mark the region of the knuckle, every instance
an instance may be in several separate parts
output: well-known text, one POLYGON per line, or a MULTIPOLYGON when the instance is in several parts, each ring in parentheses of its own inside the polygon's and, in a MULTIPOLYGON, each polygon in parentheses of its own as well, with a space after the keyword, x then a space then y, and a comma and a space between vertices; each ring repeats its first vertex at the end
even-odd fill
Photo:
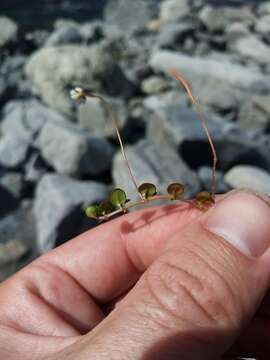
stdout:
POLYGON ((216 271, 214 266, 210 264, 198 255, 192 252, 184 253, 181 251, 178 252, 174 250, 172 254, 167 254, 155 262, 149 269, 147 276, 147 281, 148 287, 152 295, 166 314, 175 321, 187 322, 193 324, 209 325, 234 328, 238 326, 239 321, 237 315, 239 312, 239 306, 232 288, 221 274, 216 271))

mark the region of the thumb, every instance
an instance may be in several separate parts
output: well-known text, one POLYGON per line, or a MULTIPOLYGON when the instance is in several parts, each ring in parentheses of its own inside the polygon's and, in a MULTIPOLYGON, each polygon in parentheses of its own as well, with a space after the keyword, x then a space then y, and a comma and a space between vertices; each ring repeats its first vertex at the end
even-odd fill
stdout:
POLYGON ((199 219, 188 225, 173 237, 168 243, 168 247, 160 257, 156 259, 143 275, 136 285, 114 311, 88 336, 88 355, 93 353, 94 358, 102 359, 105 353, 115 359, 149 360, 174 359, 208 360, 217 358, 226 352, 237 338, 241 330, 254 314, 267 289, 270 278, 270 253, 268 249, 270 242, 270 209, 267 201, 247 191, 239 191, 231 193, 206 213, 202 214, 199 219))

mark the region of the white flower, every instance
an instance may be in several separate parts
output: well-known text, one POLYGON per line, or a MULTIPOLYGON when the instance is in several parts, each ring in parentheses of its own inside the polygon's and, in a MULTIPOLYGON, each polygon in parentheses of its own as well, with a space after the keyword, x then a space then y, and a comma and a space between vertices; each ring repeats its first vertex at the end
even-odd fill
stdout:
POLYGON ((71 90, 70 91, 70 96, 72 99, 81 103, 85 103, 87 99, 87 97, 83 89, 79 87, 77 87, 71 90))

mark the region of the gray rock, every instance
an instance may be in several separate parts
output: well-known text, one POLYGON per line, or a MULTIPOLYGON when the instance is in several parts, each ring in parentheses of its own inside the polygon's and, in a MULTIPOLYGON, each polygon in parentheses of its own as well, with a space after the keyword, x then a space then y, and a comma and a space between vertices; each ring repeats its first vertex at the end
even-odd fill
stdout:
POLYGON ((33 218, 32 215, 32 203, 29 201, 22 201, 20 206, 15 209, 17 210, 0 219, 0 248, 1 246, 0 254, 0 281, 1 281, 20 269, 23 266, 33 260, 35 253, 35 248, 36 236, 33 218))
POLYGON ((210 5, 206 5, 200 12, 198 16, 202 23, 206 26, 208 30, 213 32, 218 31, 224 31, 227 25, 233 22, 243 21, 249 24, 254 23, 255 17, 251 11, 248 7, 242 7, 236 8, 220 6, 221 7, 215 7, 210 5))
POLYGON ((44 48, 34 53, 30 58, 26 66, 26 73, 33 83, 35 92, 40 95, 45 102, 52 107, 58 110, 69 114, 72 108, 72 104, 70 100, 68 89, 65 88, 67 84, 75 83, 83 85, 87 85, 91 83, 91 74, 92 70, 91 59, 91 52, 87 47, 75 46, 66 46, 50 48, 44 48))
MULTIPOLYGON (((198 172, 198 176, 204 190, 211 191, 212 189, 212 168, 207 166, 203 166, 199 168, 198 172)), ((216 193, 218 194, 222 194, 227 192, 230 190, 230 186, 225 182, 223 173, 219 171, 216 171, 216 193)))
POLYGON ((268 36, 270 33, 270 14, 264 16, 263 17, 258 19, 255 26, 255 30, 259 33, 265 36, 268 36))
POLYGON ((153 94, 161 92, 167 89, 168 87, 168 82, 162 78, 157 76, 153 76, 151 77, 146 79, 142 82, 141 87, 143 92, 147 94, 153 94))
MULTIPOLYGON (((56 245, 65 241, 81 231, 81 226, 84 219, 83 207, 103 200, 107 197, 107 191, 106 187, 95 182, 90 182, 77 181, 60 175, 48 174, 43 177, 37 187, 34 205, 34 213, 36 221, 37 235, 37 245, 40 252, 46 252, 56 245)), ((93 226, 93 222, 89 221, 89 227, 93 226)))
MULTIPOLYGON (((112 136, 116 139, 116 132, 114 128, 113 124, 106 108, 103 103, 96 99, 90 102, 88 102, 83 106, 78 107, 78 115, 79 123, 81 127, 89 131, 91 135, 100 136, 112 136)), ((116 120, 117 120, 118 128, 122 129, 126 123, 128 114, 124 101, 120 99, 112 98, 106 98, 112 109, 116 120)))
POLYGON ((266 45, 263 41, 256 36, 255 35, 252 35, 241 38, 240 38, 230 45, 231 50, 235 51, 238 54, 243 58, 246 59, 250 59, 260 64, 266 64, 269 62, 270 54, 270 47, 266 45))
POLYGON ((21 173, 15 172, 5 172, 0 178, 0 183, 6 190, 10 192, 14 198, 19 198, 21 197, 24 185, 23 175, 21 173))
POLYGON ((200 87, 196 89, 196 95, 200 102, 202 104, 216 111, 221 112, 236 111, 238 104, 236 93, 231 91, 230 87, 220 84, 220 87, 200 87))
POLYGON ((102 21, 96 20, 97 21, 93 21, 85 23, 80 26, 80 33, 85 41, 89 44, 89 43, 93 43, 99 41, 104 36, 103 31, 103 25, 102 21))
POLYGON ((209 58, 193 57, 181 54, 171 51, 160 50, 153 53, 150 60, 150 64, 154 70, 168 73, 173 68, 182 73, 191 84, 201 81, 203 84, 208 83, 208 86, 218 87, 222 82, 224 86, 230 86, 237 89, 250 90, 253 92, 269 89, 269 82, 266 76, 260 72, 245 66, 240 65, 227 61, 222 62, 222 61, 209 58))
POLYGON ((146 109, 150 110, 154 110, 158 108, 159 107, 174 105, 186 107, 187 105, 187 95, 183 92, 179 92, 179 90, 172 90, 166 92, 149 96, 144 99, 144 105, 146 109))
MULTIPOLYGON (((200 190, 198 180, 194 172, 189 169, 183 161, 173 149, 165 145, 161 147, 147 140, 143 140, 134 146, 127 147, 127 156, 135 177, 138 183, 150 182, 156 185, 160 192, 166 193, 167 186, 172 182, 180 182, 186 185, 186 196, 193 195, 200 190)), ((131 181, 123 159, 122 155, 119 151, 114 158, 113 167, 113 177, 115 186, 123 188, 126 191, 129 198, 134 199, 138 196, 131 181)))
POLYGON ((247 25, 245 23, 239 22, 234 22, 228 24, 225 29, 226 37, 227 41, 229 45, 232 43, 233 43, 240 38, 250 35, 250 32, 247 25))
POLYGON ((173 48, 178 44, 184 45, 183 44, 183 43, 186 37, 192 33, 194 29, 194 26, 190 20, 190 22, 186 21, 179 23, 166 24, 166 26, 165 27, 164 25, 158 35, 157 40, 156 42, 158 47, 163 48, 173 48))
POLYGON ((38 139, 38 144, 44 159, 60 173, 65 174, 81 174, 96 175, 101 174, 109 169, 113 154, 113 148, 106 139, 90 136, 81 129, 75 125, 69 124, 63 126, 62 124, 49 122, 43 128, 38 139))
POLYGON ((182 1, 176 0, 166 0, 162 2, 161 3, 160 8, 160 12, 159 17, 161 21, 165 23, 169 22, 173 22, 180 19, 184 18, 188 15, 190 14, 190 4, 189 0, 180 0, 182 1))
POLYGON ((269 96, 252 96, 247 99, 241 103, 241 106, 238 115, 237 119, 240 127, 245 130, 254 129, 261 132, 266 130, 269 126, 270 108, 269 102, 270 98, 269 96))
POLYGON ((12 101, 7 104, 4 108, 3 112, 3 116, 1 124, 1 130, 3 135, 9 135, 18 134, 22 137, 29 139, 32 139, 41 129, 45 123, 49 121, 58 122, 65 122, 66 120, 64 116, 57 112, 47 107, 46 107, 36 100, 32 99, 33 100, 21 101, 12 101))
POLYGON ((10 43, 11 42, 15 41, 17 37, 18 27, 16 23, 14 21, 7 17, 1 16, 0 19, 0 47, 2 47, 10 43))
POLYGON ((264 2, 263 1, 260 5, 259 3, 258 10, 258 14, 262 15, 269 14, 270 14, 270 2, 268 1, 264 2))
POLYGON ((255 166, 239 165, 229 170, 225 175, 225 179, 228 184, 233 188, 248 188, 252 190, 264 193, 270 196, 270 174, 267 172, 255 166))
POLYGON ((40 181, 41 178, 48 170, 44 163, 44 161, 38 153, 33 153, 30 157, 25 166, 25 180, 32 183, 36 183, 40 181))
POLYGON ((25 244, 18 240, 14 240, 4 244, 0 244, 0 267, 1 267, 10 263, 18 260, 28 252, 28 249, 25 244))
POLYGON ((131 33, 135 30, 144 27, 149 20, 153 17, 153 10, 148 3, 142 0, 135 0, 137 1, 129 0, 110 0, 106 6, 104 12, 104 19, 107 24, 111 24, 115 26, 121 30, 123 34, 127 34, 131 33))
POLYGON ((34 91, 41 96, 44 101, 52 107, 62 112, 70 114, 73 107, 69 94, 68 87, 76 85, 88 88, 91 84, 91 88, 97 91, 105 90, 110 95, 118 95, 129 96, 132 90, 132 86, 125 76, 122 70, 116 63, 106 48, 106 44, 98 44, 90 47, 73 45, 44 48, 38 51, 31 56, 26 66, 25 70, 27 75, 34 85, 34 91))
MULTIPOLYGON (((197 113, 192 109, 185 107, 180 107, 176 105, 159 107, 154 110, 148 120, 147 129, 147 137, 160 146, 164 144, 168 143, 177 148, 187 141, 206 141, 206 136, 203 130, 197 113)), ((212 115, 213 116, 207 114, 206 119, 209 130, 213 138, 220 138, 220 137, 224 130, 224 126, 222 119, 212 115)))
POLYGON ((72 25, 65 25, 53 31, 53 32, 46 41, 44 45, 46 47, 57 46, 61 45, 74 44, 78 44, 82 42, 83 40, 79 27, 72 25))
POLYGON ((31 144, 30 144, 29 140, 23 137, 16 134, 8 135, 3 136, 0 140, 0 165, 1 165, 7 168, 16 168, 23 164, 26 159, 31 144))

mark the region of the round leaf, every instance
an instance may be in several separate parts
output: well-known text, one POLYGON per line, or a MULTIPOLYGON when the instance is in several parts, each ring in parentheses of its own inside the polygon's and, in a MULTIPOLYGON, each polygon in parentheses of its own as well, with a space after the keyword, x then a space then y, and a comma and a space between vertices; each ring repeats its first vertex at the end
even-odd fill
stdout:
POLYGON ((196 204, 198 208, 202 210, 206 210, 215 203, 215 201, 212 195, 212 194, 207 191, 203 191, 199 193, 198 193, 196 197, 196 204))
POLYGON ((144 199, 147 199, 156 195, 157 194, 157 190, 155 185, 150 183, 144 183, 140 185, 138 189, 140 193, 144 199))
POLYGON ((107 201, 104 202, 99 205, 99 210, 101 215, 103 216, 107 215, 111 213, 115 210, 115 208, 111 202, 107 201))
POLYGON ((93 205, 91 206, 90 206, 85 209, 85 213, 88 218, 96 219, 98 218, 100 213, 99 210, 99 206, 97 205, 93 205))
POLYGON ((168 194, 171 195, 172 199, 175 200, 180 199, 182 196, 184 192, 184 185, 183 185, 179 183, 173 183, 169 185, 167 189, 168 194))
POLYGON ((126 202, 127 202, 127 198, 126 194, 122 189, 118 188, 112 191, 110 195, 110 200, 111 204, 117 208, 123 208, 126 202))

